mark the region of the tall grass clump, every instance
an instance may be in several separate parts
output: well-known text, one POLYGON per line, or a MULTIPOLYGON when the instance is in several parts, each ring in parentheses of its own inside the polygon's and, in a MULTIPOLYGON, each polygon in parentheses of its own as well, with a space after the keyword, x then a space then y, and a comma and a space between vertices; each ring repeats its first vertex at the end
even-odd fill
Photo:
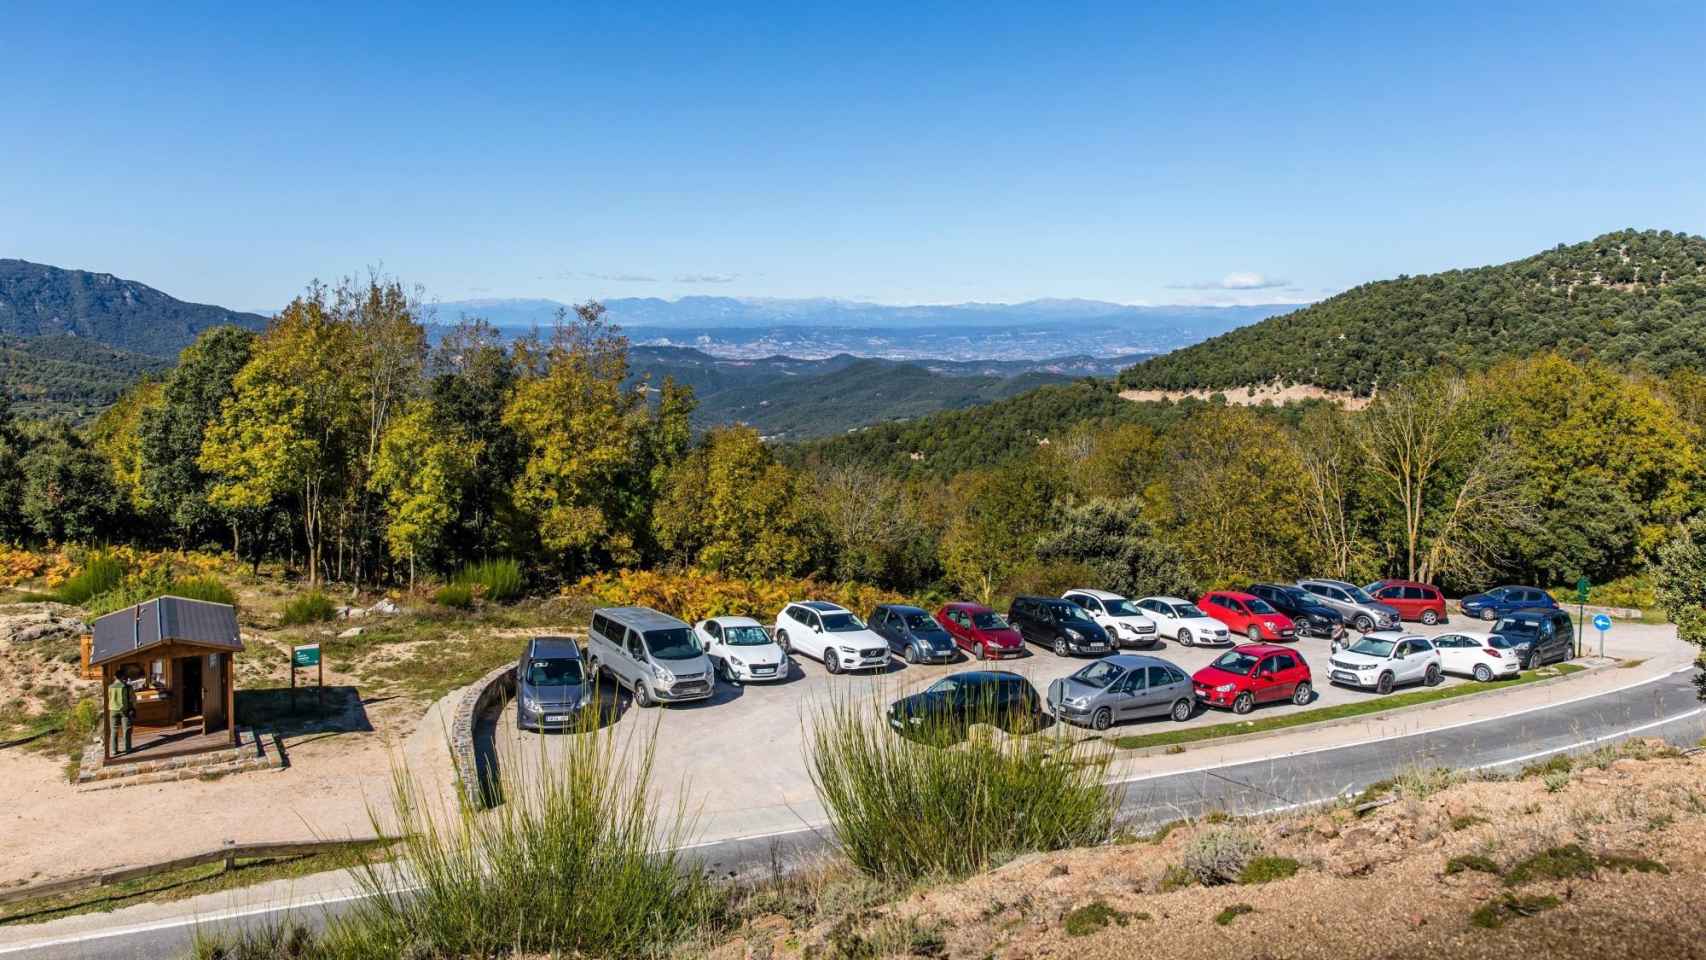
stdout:
POLYGON ((473 605, 474 596, 472 588, 465 584, 448 584, 439 588, 433 595, 434 602, 439 605, 452 608, 465 609, 473 605))
POLYGON ((1100 843, 1110 836, 1119 800, 1103 785, 1109 754, 1084 744, 1067 745, 1044 738, 957 737, 958 730, 912 730, 917 739, 890 732, 878 701, 835 696, 814 706, 806 746, 808 769, 840 846, 855 867, 871 875, 904 882, 929 877, 958 877, 981 871, 1015 855, 1100 843))
POLYGON ((281 623, 286 626, 328 621, 336 616, 336 608, 332 601, 322 591, 314 590, 293 598, 286 604, 281 616, 281 623))
POLYGON ((669 956, 712 915, 716 896, 712 883, 673 852, 688 840, 692 820, 682 806, 660 810, 649 796, 655 743, 650 737, 628 738, 598 724, 598 709, 587 708, 575 730, 564 735, 548 758, 542 753, 527 779, 511 777, 503 786, 504 803, 485 812, 464 801, 458 813, 446 813, 405 771, 395 774, 391 810, 373 816, 375 831, 394 830, 401 835, 396 866, 374 864, 360 871, 360 884, 371 897, 327 928, 323 955, 334 958, 453 957, 486 958, 511 954, 641 958, 669 956))
POLYGON ((523 571, 520 562, 512 558, 497 558, 478 561, 464 566, 454 579, 453 584, 471 588, 484 599, 496 602, 504 602, 521 596, 524 583, 523 571))
POLYGON ((65 604, 79 606, 84 604, 92 598, 113 590, 125 578, 127 568, 124 562, 112 554, 103 552, 91 555, 78 573, 65 580, 55 593, 55 599, 65 604))

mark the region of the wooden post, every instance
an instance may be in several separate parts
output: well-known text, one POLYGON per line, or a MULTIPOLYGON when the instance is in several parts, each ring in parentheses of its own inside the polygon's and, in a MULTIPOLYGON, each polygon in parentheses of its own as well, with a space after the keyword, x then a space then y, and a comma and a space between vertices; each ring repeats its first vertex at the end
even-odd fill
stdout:
POLYGON ((232 745, 239 746, 239 738, 234 711, 234 652, 226 652, 223 657, 224 663, 225 689, 227 704, 226 717, 232 745))
POLYGON ((103 719, 102 726, 103 733, 102 738, 103 766, 107 765, 112 760, 111 747, 113 730, 112 725, 112 716, 107 699, 110 694, 108 688, 110 684, 109 671, 110 664, 105 663, 101 664, 101 677, 100 706, 103 719))

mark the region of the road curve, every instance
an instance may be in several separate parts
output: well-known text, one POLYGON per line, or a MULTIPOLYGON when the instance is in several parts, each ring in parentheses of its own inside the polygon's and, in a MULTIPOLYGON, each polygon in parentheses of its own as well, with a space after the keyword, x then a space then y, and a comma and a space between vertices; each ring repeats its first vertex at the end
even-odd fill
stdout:
MULTIPOLYGON (((1129 779, 1114 786, 1121 794, 1122 815, 1137 830, 1218 810, 1239 815, 1274 813, 1334 800, 1414 766, 1478 770, 1514 768, 1554 754, 1591 750, 1600 745, 1633 736, 1661 737, 1679 744, 1694 745, 1706 732, 1706 713, 1692 667, 1617 691, 1502 717, 1352 745, 1278 755, 1260 760, 1129 779)), ((28 940, 18 939, 19 929, 0 928, 0 957, 9 960, 136 960, 184 955, 193 942, 196 929, 258 928, 290 918, 312 926, 349 908, 360 896, 346 891, 331 898, 278 906, 263 906, 166 918, 143 924, 125 922, 117 915, 72 918, 43 925, 28 940)), ((717 876, 758 876, 822 850, 831 840, 823 828, 804 827, 784 832, 720 840, 691 847, 685 852, 717 876)))

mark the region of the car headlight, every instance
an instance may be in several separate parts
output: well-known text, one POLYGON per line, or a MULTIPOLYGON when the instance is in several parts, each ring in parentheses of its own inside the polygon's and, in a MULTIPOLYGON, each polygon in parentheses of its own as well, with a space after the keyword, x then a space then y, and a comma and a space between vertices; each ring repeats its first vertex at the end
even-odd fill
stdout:
POLYGON ((1075 708, 1082 708, 1088 705, 1088 697, 1083 696, 1067 698, 1064 702, 1066 705, 1075 708))
POLYGON ((849 654, 857 654, 858 652, 855 648, 845 645, 837 645, 837 649, 842 652, 849 654))
POLYGON ((660 665, 653 664, 653 670, 655 678, 660 682, 667 685, 675 683, 675 678, 671 672, 660 665))
POLYGON ((1273 621, 1264 621, 1264 626, 1270 631, 1276 631, 1277 629, 1273 621))
POLYGON ((522 705, 527 712, 534 713, 540 712, 542 708, 541 704, 537 699, 530 695, 524 695, 522 699, 522 705))
POLYGON ((746 666, 745 662, 737 656, 730 655, 729 659, 732 664, 743 667, 746 666))
POLYGON ((1236 688, 1236 684, 1230 683, 1225 683, 1214 688, 1216 692, 1227 693, 1234 691, 1236 688))
POLYGON ((1084 639, 1083 635, 1078 630, 1070 628, 1066 628, 1064 632, 1071 639, 1080 641, 1084 639))
POLYGON ((1361 664, 1356 667, 1357 670, 1363 672, 1369 672, 1378 669, 1379 664, 1368 664, 1361 664))

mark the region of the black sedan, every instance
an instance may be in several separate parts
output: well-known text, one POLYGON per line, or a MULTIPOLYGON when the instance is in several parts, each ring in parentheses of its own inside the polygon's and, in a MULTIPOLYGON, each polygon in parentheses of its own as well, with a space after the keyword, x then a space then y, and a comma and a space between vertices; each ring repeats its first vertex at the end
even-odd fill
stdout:
POLYGON ((954 741, 962 738, 973 724, 986 723, 1014 733, 1027 732, 1039 726, 1043 714, 1041 697, 1026 678, 1010 671, 967 671, 943 677, 922 692, 902 698, 891 705, 888 712, 889 725, 901 735, 930 742, 954 741))

